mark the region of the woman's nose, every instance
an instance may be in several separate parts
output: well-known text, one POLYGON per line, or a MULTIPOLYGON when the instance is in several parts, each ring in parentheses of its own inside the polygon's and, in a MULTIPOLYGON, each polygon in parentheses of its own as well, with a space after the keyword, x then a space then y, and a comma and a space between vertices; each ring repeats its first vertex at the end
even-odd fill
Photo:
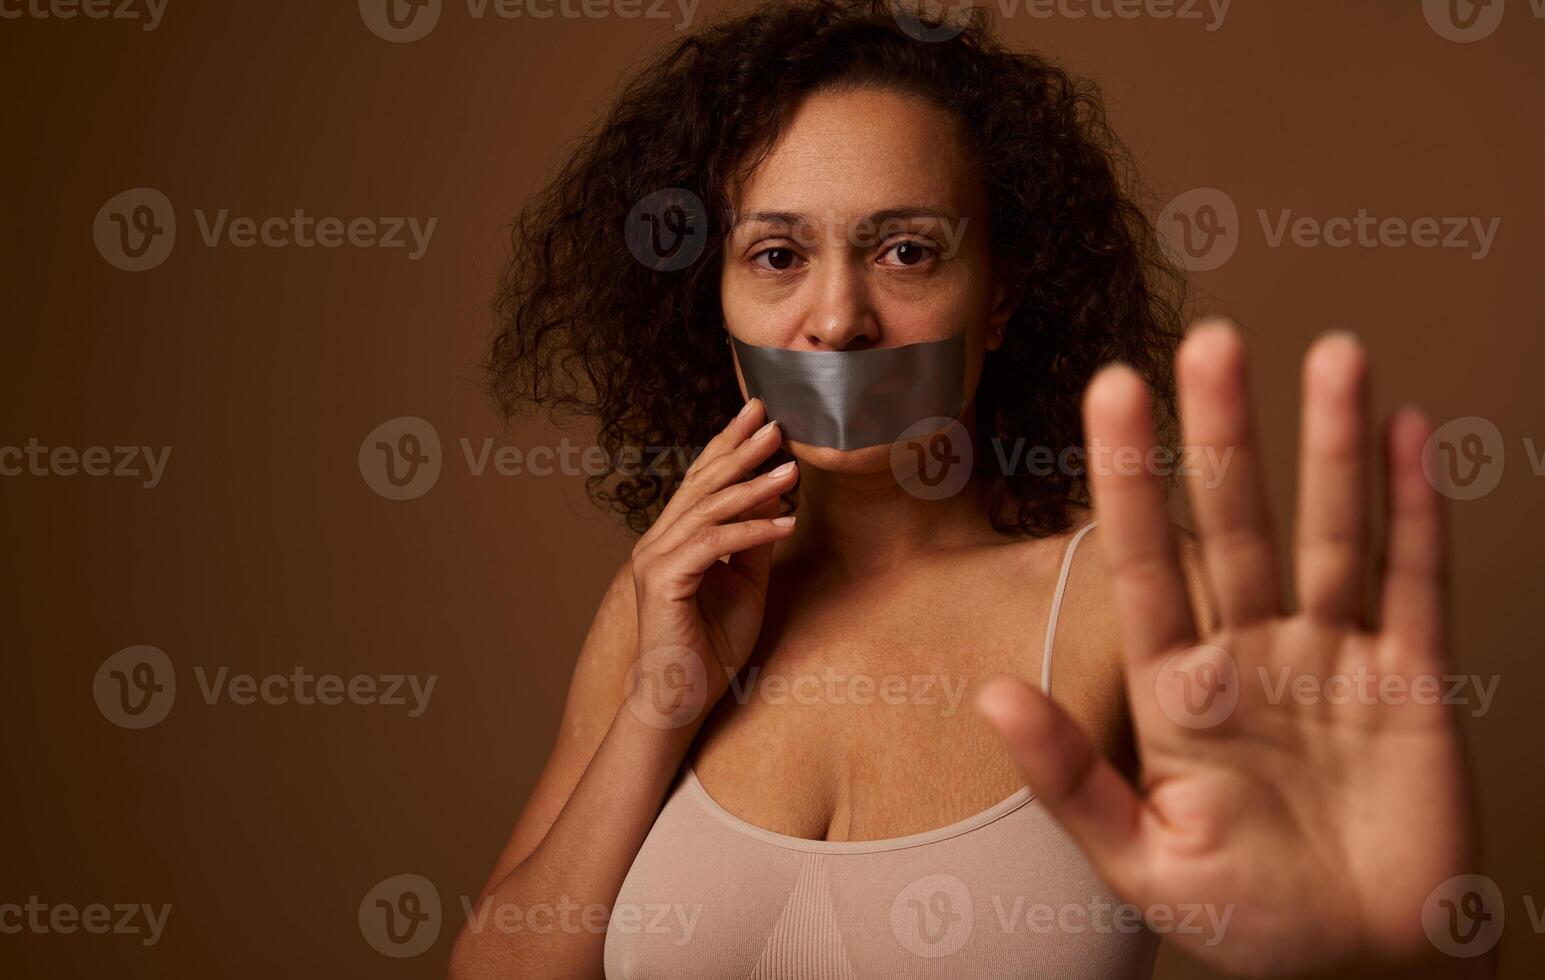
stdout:
POLYGON ((861 349, 878 344, 880 332, 862 272, 846 262, 831 262, 822 268, 811 284, 816 289, 805 327, 805 340, 814 350, 838 350, 861 349))

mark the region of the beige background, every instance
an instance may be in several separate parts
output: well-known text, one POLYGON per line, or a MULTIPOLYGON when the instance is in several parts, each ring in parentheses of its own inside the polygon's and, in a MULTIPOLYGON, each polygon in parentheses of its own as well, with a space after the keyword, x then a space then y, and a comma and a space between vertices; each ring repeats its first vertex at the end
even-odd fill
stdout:
MULTIPOLYGON (((171 2, 154 32, 135 22, 25 18, 0 21, 4 280, 0 446, 172 446, 164 481, 148 491, 132 480, 63 475, 0 477, 5 785, 0 901, 172 903, 166 934, 154 948, 125 935, 0 935, 0 975, 34 977, 441 976, 453 928, 416 959, 389 959, 367 945, 356 918, 362 897, 382 878, 413 871, 434 881, 452 919, 488 868, 545 756, 575 653, 601 588, 629 545, 614 520, 584 502, 581 477, 471 475, 459 442, 557 446, 563 434, 533 422, 505 431, 481 398, 477 371, 509 218, 603 108, 624 72, 673 36, 673 19, 476 19, 456 0, 423 40, 393 45, 370 33, 354 3, 171 2), (313 674, 438 674, 430 709, 417 719, 394 707, 205 704, 193 669, 286 674, 299 664, 313 674), (412 262, 404 249, 204 246, 194 213, 438 218, 426 255, 412 262), (93 674, 111 653, 137 643, 160 647, 177 667, 177 702, 163 723, 135 732, 109 724, 92 697, 93 674), (429 420, 442 439, 443 474, 427 495, 401 503, 372 493, 356 462, 362 438, 379 423, 408 414, 429 420), (113 194, 142 185, 164 192, 177 212, 176 248, 159 268, 132 274, 110 266, 93 246, 92 219, 113 194)), ((1195 20, 1035 18, 1019 3, 999 22, 1013 43, 1045 50, 1103 81, 1114 118, 1153 182, 1156 207, 1191 187, 1219 187, 1239 207, 1238 253, 1195 279, 1207 307, 1236 315, 1250 330, 1278 503, 1290 507, 1297 356, 1326 327, 1359 330, 1375 355, 1379 407, 1416 399, 1438 419, 1482 415, 1505 439, 1506 466, 1490 495, 1453 506, 1460 668, 1502 678, 1492 712, 1467 725, 1478 768, 1489 873, 1507 898, 1506 976, 1534 976, 1545 961, 1525 900, 1545 907, 1538 745, 1542 709, 1540 499, 1527 448, 1545 452, 1542 291, 1545 22, 1515 0, 1490 38, 1463 45, 1438 36, 1417 1, 1239 0, 1216 31, 1195 20), (1328 218, 1365 209, 1377 217, 1500 217, 1500 234, 1483 262, 1454 249, 1270 247, 1256 210, 1328 218)), ((1206 975, 1166 952, 1161 977, 1206 975)), ((730 8, 706 2, 695 24, 730 8)))

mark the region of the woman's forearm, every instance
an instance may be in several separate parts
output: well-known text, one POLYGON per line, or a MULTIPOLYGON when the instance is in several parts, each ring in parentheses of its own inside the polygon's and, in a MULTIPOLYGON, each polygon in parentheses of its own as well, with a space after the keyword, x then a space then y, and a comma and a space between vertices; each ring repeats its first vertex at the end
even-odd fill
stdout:
POLYGON ((458 938, 452 955, 450 975, 455 980, 517 976, 596 978, 603 976, 603 956, 607 921, 627 873, 655 819, 667 791, 702 720, 667 728, 643 697, 643 685, 619 709, 589 765, 550 829, 532 853, 486 890, 458 938))

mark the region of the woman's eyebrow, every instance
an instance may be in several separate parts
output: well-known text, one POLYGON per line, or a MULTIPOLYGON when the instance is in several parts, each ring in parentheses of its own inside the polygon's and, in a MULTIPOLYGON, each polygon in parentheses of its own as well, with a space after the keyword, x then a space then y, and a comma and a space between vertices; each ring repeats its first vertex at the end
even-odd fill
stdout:
POLYGON ((732 228, 737 228, 744 224, 755 223, 763 223, 783 225, 797 224, 805 220, 805 216, 796 212, 778 211, 750 211, 737 216, 732 228))
POLYGON ((956 220, 954 216, 937 208, 926 206, 904 206, 874 212, 867 217, 867 221, 878 224, 890 221, 924 217, 951 221, 956 220))
MULTIPOLYGON (((955 221, 954 215, 934 207, 923 205, 905 205, 880 210, 872 213, 860 220, 876 224, 889 221, 924 217, 955 221)), ((808 221, 810 217, 802 213, 789 211, 750 211, 738 215, 732 227, 736 228, 749 223, 765 223, 783 225, 795 225, 808 221)))

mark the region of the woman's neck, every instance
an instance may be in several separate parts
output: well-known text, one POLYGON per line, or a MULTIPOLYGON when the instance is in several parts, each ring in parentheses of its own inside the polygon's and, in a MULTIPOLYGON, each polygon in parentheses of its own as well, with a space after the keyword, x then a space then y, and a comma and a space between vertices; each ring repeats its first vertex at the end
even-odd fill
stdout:
POLYGON ((899 563, 920 555, 992 542, 1000 536, 992 529, 987 502, 987 487, 975 476, 958 492, 938 500, 924 498, 903 485, 889 469, 878 473, 854 474, 811 469, 802 471, 799 483, 796 531, 783 548, 789 557, 802 562, 817 562, 847 575, 867 575, 897 569, 899 563))

